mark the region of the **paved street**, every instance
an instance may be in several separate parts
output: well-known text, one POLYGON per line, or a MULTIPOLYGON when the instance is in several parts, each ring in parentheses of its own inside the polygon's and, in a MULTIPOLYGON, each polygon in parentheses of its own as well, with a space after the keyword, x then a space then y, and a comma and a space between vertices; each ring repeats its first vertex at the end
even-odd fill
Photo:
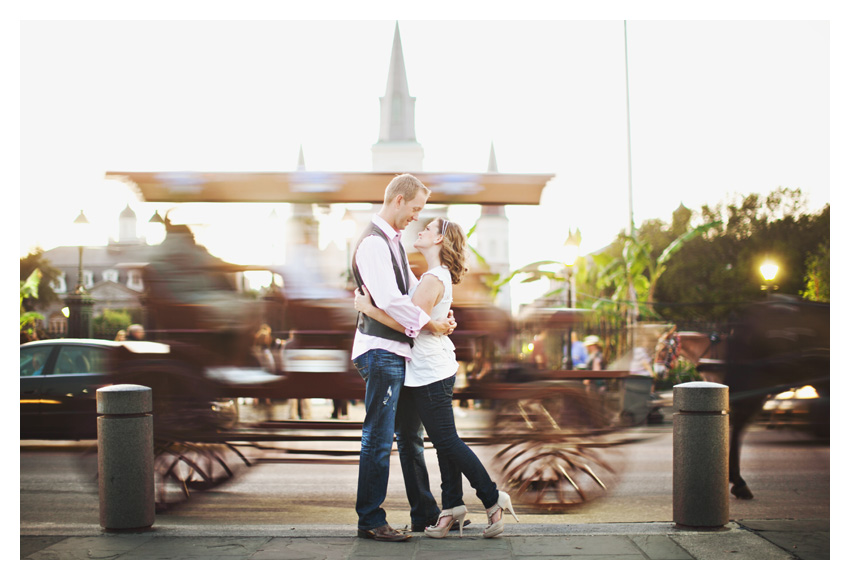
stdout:
MULTIPOLYGON (((354 507, 357 477, 356 456, 350 456, 347 464, 262 463, 239 470, 232 480, 212 490, 192 494, 192 500, 156 517, 159 524, 225 521, 240 525, 303 524, 356 526, 354 507)), ((751 501, 730 500, 730 519, 829 519, 830 494, 829 479, 829 446, 798 432, 755 429, 746 435, 743 456, 743 472, 757 498, 751 501)), ((609 458, 620 466, 619 478, 606 498, 562 513, 535 513, 525 506, 517 509, 523 524, 586 524, 636 522, 664 522, 672 520, 672 439, 670 424, 636 429, 646 438, 641 442, 621 447, 609 458)), ((21 443, 21 530, 73 522, 99 523, 95 456, 82 456, 82 443, 42 448, 30 443, 21 443)), ((402 526, 408 522, 403 484, 397 458, 393 458, 386 506, 391 524, 402 526)), ((466 487, 470 517, 477 525, 487 519, 471 488, 466 487)), ((434 491, 438 494, 439 486, 435 451, 426 452, 434 491)), ((337 442, 318 444, 325 447, 357 449, 357 443, 337 442)), ((475 449, 489 466, 493 450, 476 445, 475 449)), ((457 418, 461 427, 479 419, 474 412, 457 418)), ((293 442, 285 445, 292 448, 316 447, 316 443, 293 442)), ((314 417, 321 418, 331 408, 316 405, 314 417)), ((325 459, 298 455, 298 460, 325 459)), ((273 452, 271 457, 288 457, 273 452)))

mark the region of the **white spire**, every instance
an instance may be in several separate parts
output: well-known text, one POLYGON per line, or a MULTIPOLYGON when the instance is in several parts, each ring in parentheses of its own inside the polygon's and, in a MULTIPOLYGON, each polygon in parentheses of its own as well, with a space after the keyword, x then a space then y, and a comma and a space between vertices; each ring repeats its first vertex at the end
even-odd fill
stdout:
POLYGON ((380 98, 381 108, 381 121, 379 141, 416 141, 414 126, 414 114, 415 98, 410 96, 408 86, 398 23, 396 23, 385 95, 380 98))
POLYGON ((304 158, 303 147, 304 146, 299 146, 299 154, 297 164, 297 168, 295 168, 299 171, 303 171, 306 170, 306 166, 304 158))
POLYGON ((495 151, 493 141, 491 142, 490 152, 487 173, 498 173, 498 167, 497 167, 495 151))
POLYGON ((137 217, 135 212, 130 207, 128 203, 125 208, 119 215, 119 234, 118 243, 136 243, 139 241, 137 235, 137 217))
POLYGON ((424 152, 420 144, 415 139, 415 99, 409 93, 398 22, 396 22, 385 95, 379 98, 380 104, 379 140, 372 146, 373 171, 400 172, 414 172, 421 171, 424 152))
MULTIPOLYGON (((481 206, 481 215, 483 216, 488 215, 505 217, 505 207, 502 205, 494 205, 490 206, 481 206)), ((491 143, 487 173, 498 173, 498 169, 497 165, 494 144, 492 140, 491 143)))

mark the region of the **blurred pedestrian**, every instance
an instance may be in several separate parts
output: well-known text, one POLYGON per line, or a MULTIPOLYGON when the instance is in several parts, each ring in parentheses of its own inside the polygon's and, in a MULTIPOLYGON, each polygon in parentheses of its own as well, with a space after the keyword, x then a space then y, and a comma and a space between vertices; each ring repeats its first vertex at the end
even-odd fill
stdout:
POLYGON ((653 367, 652 360, 646 348, 639 346, 635 346, 632 351, 632 356, 630 362, 629 371, 632 375, 647 376, 653 376, 653 367))
POLYGON ((587 350, 587 369, 595 371, 604 370, 605 366, 604 360, 599 337, 595 335, 588 335, 583 342, 584 345, 587 350))
POLYGON ((588 355, 587 350, 583 342, 579 340, 576 331, 571 331, 571 353, 573 368, 576 369, 586 368, 588 355))
POLYGON ((308 420, 312 419, 312 408, 311 401, 308 397, 304 399, 288 399, 290 419, 294 419, 299 418, 303 420, 308 420))
MULTIPOLYGON (((588 352, 587 365, 587 370, 596 371, 604 370, 605 364, 599 336, 594 335, 587 335, 584 340, 583 343, 588 352)), ((586 379, 585 382, 587 392, 594 392, 599 395, 603 395, 606 391, 605 381, 600 378, 595 379, 586 379)))
POLYGON ((121 329, 122 330, 118 330, 114 339, 115 341, 119 341, 119 342, 128 340, 127 339, 127 334, 125 330, 121 329))
POLYGON ((333 411, 331 417, 333 419, 337 419, 348 420, 348 399, 333 399, 333 411))
POLYGON ((254 340, 252 349, 255 357, 263 369, 271 373, 276 373, 276 367, 272 351, 273 340, 271 328, 268 324, 262 324, 254 336, 254 340))
POLYGON ((144 327, 140 324, 131 324, 127 329, 127 334, 126 339, 130 341, 141 341, 145 340, 145 332, 144 327))
POLYGON ((548 365, 548 360, 546 350, 547 333, 544 331, 539 334, 535 335, 531 347, 531 356, 535 367, 539 369, 546 369, 548 365))

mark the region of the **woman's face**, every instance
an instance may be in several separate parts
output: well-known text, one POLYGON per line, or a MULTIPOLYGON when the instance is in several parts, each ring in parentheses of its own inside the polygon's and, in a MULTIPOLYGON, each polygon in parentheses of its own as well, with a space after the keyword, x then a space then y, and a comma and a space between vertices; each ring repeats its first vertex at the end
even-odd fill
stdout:
POLYGON ((439 230, 439 220, 435 219, 428 224, 425 229, 420 232, 414 246, 417 249, 422 250, 434 245, 441 234, 439 230))

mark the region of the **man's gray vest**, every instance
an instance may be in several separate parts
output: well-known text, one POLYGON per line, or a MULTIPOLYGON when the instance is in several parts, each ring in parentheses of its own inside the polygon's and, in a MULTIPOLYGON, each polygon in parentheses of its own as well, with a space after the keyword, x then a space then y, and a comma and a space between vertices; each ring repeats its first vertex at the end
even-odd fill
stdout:
MULTIPOLYGON (((391 242, 384 232, 373 222, 364 232, 357 244, 352 259, 352 270, 358 290, 364 285, 356 260, 357 251, 362 241, 371 235, 376 235, 386 242, 390 250, 390 254, 398 288, 403 295, 407 294, 409 288, 408 265, 406 254, 400 242, 398 244, 398 252, 401 258, 402 264, 399 264, 391 247, 391 242)), ((357 329, 364 334, 383 338, 413 345, 413 339, 405 334, 387 326, 359 312, 358 314, 357 329)))

